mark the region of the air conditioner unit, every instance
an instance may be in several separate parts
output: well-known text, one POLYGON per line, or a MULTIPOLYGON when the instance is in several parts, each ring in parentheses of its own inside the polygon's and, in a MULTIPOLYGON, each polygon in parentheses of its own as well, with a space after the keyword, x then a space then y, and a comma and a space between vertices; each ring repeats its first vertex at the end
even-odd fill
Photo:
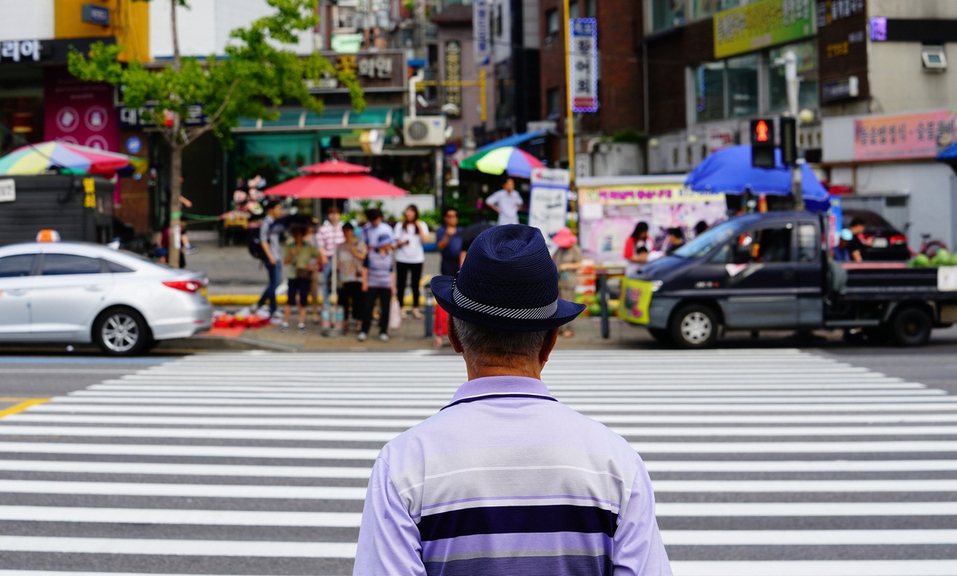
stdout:
POLYGON ((445 145, 446 141, 445 133, 446 127, 446 118, 443 116, 418 116, 414 118, 406 117, 404 120, 404 142, 406 146, 440 146, 445 145))

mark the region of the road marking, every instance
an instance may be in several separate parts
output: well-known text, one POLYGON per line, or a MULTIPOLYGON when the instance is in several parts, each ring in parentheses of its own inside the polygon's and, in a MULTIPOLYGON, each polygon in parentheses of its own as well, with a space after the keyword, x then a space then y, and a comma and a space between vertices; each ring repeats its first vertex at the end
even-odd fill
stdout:
POLYGON ((918 545, 948 545, 957 544, 957 530, 947 530, 902 529, 904 530, 723 530, 717 531, 695 530, 675 530, 662 532, 662 538, 666 546, 746 546, 763 545, 786 546, 895 546, 918 545))
POLYGON ((957 560, 851 560, 847 561, 672 561, 671 566, 675 576, 877 576, 954 576, 957 572, 957 560))
POLYGON ((950 502, 790 502, 752 503, 748 502, 718 503, 656 503, 656 517, 728 517, 842 517, 846 516, 861 517, 914 516, 957 516, 957 503, 950 502))
POLYGON ((2 418, 20 413, 32 407, 48 402, 50 398, 33 398, 27 399, 13 398, 10 400, 22 400, 14 405, 1 410, 0 411, 0 418, 2 418))
POLYGON ((39 506, 0 506, 0 520, 7 521, 40 522, 74 522, 81 523, 189 525, 301 527, 326 527, 359 528, 362 513, 258 511, 176 509, 152 509, 39 506))
POLYGON ((211 458, 260 458, 271 459, 360 460, 373 461, 380 451, 375 449, 290 448, 282 447, 189 446, 163 445, 97 444, 10 442, 0 442, 0 453, 24 454, 29 453, 152 456, 202 457, 211 458))
MULTIPOLYGON (((330 418, 268 417, 212 416, 206 413, 192 416, 175 416, 115 415, 122 410, 112 410, 110 414, 82 415, 56 412, 46 413, 47 404, 28 412, 9 417, 8 422, 23 422, 77 424, 185 425, 190 426, 212 426, 216 425, 269 427, 273 428, 298 427, 379 428, 403 430, 420 423, 422 419, 384 418, 330 418)), ((629 416, 611 415, 597 415, 594 419, 607 424, 780 424, 800 423, 805 424, 925 424, 957 423, 957 414, 801 415, 780 415, 772 416, 750 415, 646 415, 629 416)), ((78 406, 69 411, 83 412, 78 406)), ((787 429, 781 425, 775 429, 787 429)))
POLYGON ((957 452, 957 441, 884 441, 834 442, 830 441, 810 442, 781 442, 773 440, 766 442, 686 442, 679 440, 672 443, 656 442, 632 442, 631 445, 642 455, 657 453, 690 454, 699 453, 729 453, 733 454, 754 453, 872 453, 957 452))
MULTIPOLYGON (((168 428, 65 426, 8 425, 0 427, 0 436, 114 437, 141 438, 176 438, 254 440, 365 442, 389 442, 403 430, 387 431, 322 430, 279 430, 215 428, 168 428)), ((924 426, 916 425, 904 427, 850 426, 804 427, 612 427, 616 432, 627 438, 670 437, 756 437, 760 438, 799 436, 803 437, 884 436, 957 436, 957 426, 924 426)))
POLYGON ((63 554, 109 554, 126 555, 161 554, 165 556, 255 557, 324 558, 355 558, 356 545, 352 543, 320 542, 267 542, 245 541, 207 540, 144 539, 122 538, 115 539, 103 538, 33 537, 21 536, 0 536, 0 550, 7 552, 45 552, 63 554))
POLYGON ((101 482, 92 482, 0 480, 0 493, 41 494, 72 494, 114 496, 132 496, 214 498, 312 500, 364 500, 366 488, 342 487, 235 485, 101 482))

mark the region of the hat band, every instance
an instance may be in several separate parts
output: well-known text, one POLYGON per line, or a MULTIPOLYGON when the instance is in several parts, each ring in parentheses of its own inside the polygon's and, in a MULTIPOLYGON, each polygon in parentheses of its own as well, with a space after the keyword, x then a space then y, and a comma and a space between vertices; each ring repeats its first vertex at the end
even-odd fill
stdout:
POLYGON ((558 300, 542 307, 521 309, 507 308, 487 305, 474 301, 460 292, 457 287, 453 283, 453 302, 462 308, 475 312, 504 318, 524 320, 538 320, 551 318, 557 312, 558 306, 558 300))

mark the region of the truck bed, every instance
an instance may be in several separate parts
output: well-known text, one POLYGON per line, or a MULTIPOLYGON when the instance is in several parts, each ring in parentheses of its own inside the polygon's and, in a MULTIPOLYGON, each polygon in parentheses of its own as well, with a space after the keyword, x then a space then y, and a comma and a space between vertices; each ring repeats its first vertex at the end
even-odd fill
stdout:
POLYGON ((946 292, 939 290, 938 283, 939 268, 910 268, 903 262, 884 263, 876 262, 866 262, 864 263, 841 263, 840 267, 846 272, 846 279, 841 295, 847 299, 856 299, 885 298, 895 295, 925 299, 957 300, 957 292, 946 292))

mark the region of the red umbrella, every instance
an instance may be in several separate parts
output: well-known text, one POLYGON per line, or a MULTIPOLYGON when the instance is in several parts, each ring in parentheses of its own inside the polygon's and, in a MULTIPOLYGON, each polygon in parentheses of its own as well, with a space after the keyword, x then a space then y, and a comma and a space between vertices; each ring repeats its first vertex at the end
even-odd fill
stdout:
POLYGON ((408 192, 401 188, 367 174, 361 173, 321 173, 319 174, 309 174, 294 178, 265 190, 265 194, 269 196, 285 196, 299 198, 328 199, 357 199, 407 196, 408 192))
POLYGON ((306 174, 357 174, 368 173, 372 170, 368 167, 337 160, 332 160, 301 167, 299 170, 306 174))

